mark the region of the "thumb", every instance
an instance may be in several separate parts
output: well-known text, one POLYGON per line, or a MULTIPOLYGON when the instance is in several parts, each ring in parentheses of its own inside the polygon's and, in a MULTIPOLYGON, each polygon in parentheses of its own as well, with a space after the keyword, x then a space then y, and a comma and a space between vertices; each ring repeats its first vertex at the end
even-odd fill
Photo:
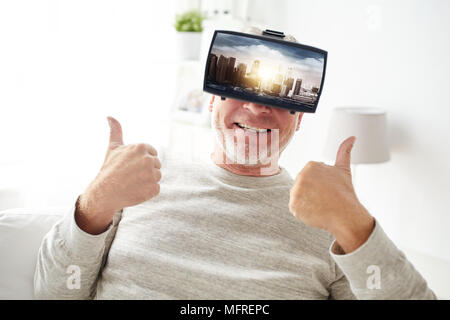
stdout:
POLYGON ((351 136, 342 142, 338 150, 335 163, 335 166, 341 168, 350 170, 351 156, 351 151, 355 142, 356 138, 355 136, 351 136))
POLYGON ((122 129, 120 124, 115 118, 108 116, 110 117, 107 117, 110 129, 110 132, 109 145, 114 147, 115 146, 123 145, 123 140, 122 129))

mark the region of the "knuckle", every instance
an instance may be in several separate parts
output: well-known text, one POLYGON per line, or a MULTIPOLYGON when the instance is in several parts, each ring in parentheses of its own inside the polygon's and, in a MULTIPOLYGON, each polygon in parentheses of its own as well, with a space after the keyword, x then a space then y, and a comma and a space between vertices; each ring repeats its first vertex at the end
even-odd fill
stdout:
POLYGON ((297 176, 296 178, 295 185, 297 189, 303 187, 307 182, 309 179, 309 171, 307 170, 302 170, 297 176))
POLYGON ((161 163, 159 159, 155 157, 154 160, 154 166, 159 169, 161 168, 161 163))
POLYGON ((146 174, 148 182, 150 183, 154 183, 156 180, 156 176, 153 170, 146 170, 146 174))
POLYGON ((145 166, 147 166, 151 168, 153 168, 153 167, 155 163, 155 159, 150 156, 145 156, 143 159, 145 166))
POLYGON ((160 170, 156 169, 155 171, 154 169, 154 173, 155 181, 158 182, 161 180, 162 175, 160 170))
POLYGON ((161 167, 161 164, 158 158, 154 156, 147 154, 146 154, 143 159, 144 166, 149 170, 158 169, 162 168, 161 167))
POLYGON ((315 163, 314 161, 308 161, 305 167, 312 167, 316 164, 315 163))
POLYGON ((153 197, 159 194, 160 190, 160 185, 157 183, 152 183, 149 187, 148 191, 151 197, 153 197))
POLYGON ((311 161, 310 161, 307 163, 307 167, 311 169, 317 168, 321 166, 322 164, 321 162, 311 161))
POLYGON ((136 145, 136 151, 140 153, 141 153, 145 152, 146 148, 146 145, 143 143, 139 143, 137 144, 136 145))
POLYGON ((137 144, 130 144, 126 146, 126 149, 129 151, 127 152, 133 153, 137 153, 137 144))
POLYGON ((323 170, 325 164, 323 162, 309 161, 305 166, 301 172, 297 175, 297 180, 298 182, 302 182, 304 183, 310 181, 316 175, 319 170, 323 170))
POLYGON ((157 151, 154 147, 149 144, 145 143, 136 143, 138 144, 134 144, 134 148, 137 152, 142 153, 147 153, 152 155, 153 156, 157 156, 157 151))
POLYGON ((157 150, 152 146, 149 144, 147 144, 147 147, 150 151, 151 149, 151 154, 155 156, 159 155, 158 154, 157 150))
POLYGON ((148 197, 152 197, 158 194, 160 190, 160 185, 157 183, 153 182, 149 182, 145 187, 144 190, 148 197))

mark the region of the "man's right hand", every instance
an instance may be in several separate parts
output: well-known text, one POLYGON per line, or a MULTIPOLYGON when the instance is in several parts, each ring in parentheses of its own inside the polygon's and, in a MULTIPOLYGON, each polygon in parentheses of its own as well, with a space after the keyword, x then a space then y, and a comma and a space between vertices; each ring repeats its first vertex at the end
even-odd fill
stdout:
POLYGON ((104 163, 95 179, 89 185, 85 191, 79 198, 75 214, 77 225, 84 231, 91 234, 99 234, 105 231, 111 223, 114 213, 126 207, 136 205, 152 198, 159 194, 160 189, 159 182, 161 178, 161 164, 157 156, 157 150, 148 144, 136 144, 124 145, 121 125, 115 118, 108 117, 110 132, 109 144, 104 163))

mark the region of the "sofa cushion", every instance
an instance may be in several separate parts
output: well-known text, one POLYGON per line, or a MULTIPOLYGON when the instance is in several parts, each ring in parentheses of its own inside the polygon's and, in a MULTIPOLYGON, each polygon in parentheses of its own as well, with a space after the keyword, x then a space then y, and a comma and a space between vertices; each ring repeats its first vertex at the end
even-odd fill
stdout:
POLYGON ((9 209, 0 212, 0 299, 33 299, 33 281, 38 251, 43 238, 53 225, 69 208, 51 208, 43 210, 37 210, 21 208, 19 209, 9 209))

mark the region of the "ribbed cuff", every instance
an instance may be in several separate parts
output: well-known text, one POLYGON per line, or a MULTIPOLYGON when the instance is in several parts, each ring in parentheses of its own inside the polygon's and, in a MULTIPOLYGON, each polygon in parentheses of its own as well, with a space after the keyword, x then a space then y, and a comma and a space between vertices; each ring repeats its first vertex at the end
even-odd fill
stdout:
POLYGON ((379 271, 384 283, 394 280, 396 277, 397 268, 405 265, 402 263, 406 259, 404 255, 387 236, 376 220, 374 229, 366 242, 353 252, 346 254, 342 254, 343 251, 337 242, 333 241, 329 251, 331 256, 347 277, 353 289, 357 290, 359 289, 363 290, 368 289, 368 281, 369 277, 379 271))
POLYGON ((89 234, 81 229, 77 224, 75 220, 76 202, 67 213, 60 224, 60 232, 65 244, 70 250, 72 254, 86 258, 91 256, 96 257, 103 254, 105 247, 105 240, 113 228, 116 224, 114 220, 103 233, 96 235, 89 234))

